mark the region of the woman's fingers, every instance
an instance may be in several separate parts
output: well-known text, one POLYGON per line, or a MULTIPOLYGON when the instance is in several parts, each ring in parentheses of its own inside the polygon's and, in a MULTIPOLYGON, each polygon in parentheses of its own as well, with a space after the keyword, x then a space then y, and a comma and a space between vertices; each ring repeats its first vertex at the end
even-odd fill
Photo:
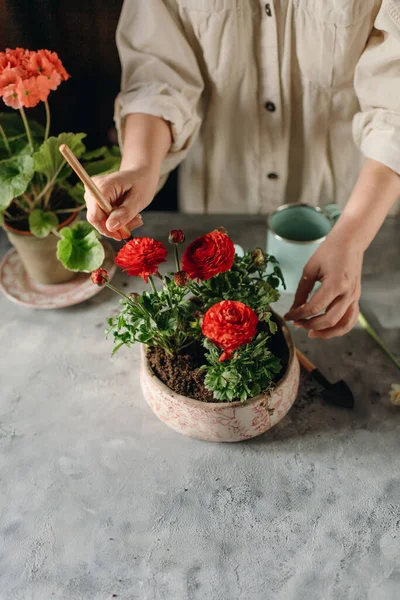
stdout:
POLYGON ((109 216, 106 222, 106 227, 108 231, 113 232, 127 225, 136 219, 138 215, 140 204, 138 197, 134 190, 130 190, 124 197, 120 205, 115 208, 109 216))
POLYGON ((94 197, 88 192, 84 194, 87 207, 87 214, 86 216, 89 223, 99 231, 103 235, 107 237, 111 237, 116 240, 119 241, 123 238, 118 231, 111 233, 107 230, 106 223, 108 217, 107 216, 98 205, 94 197))
POLYGON ((326 310, 341 292, 334 283, 327 280, 325 280, 309 301, 296 308, 292 308, 285 316, 286 320, 300 321, 314 317, 326 310))
POLYGON ((132 231, 142 226, 143 226, 143 222, 142 218, 140 214, 139 214, 135 216, 135 218, 130 221, 125 227, 131 231, 132 231))
POLYGON ((326 339, 343 336, 347 333, 353 328, 357 321, 359 313, 358 301, 356 300, 350 304, 346 312, 337 324, 333 327, 325 329, 321 331, 309 331, 309 337, 312 338, 326 339))
POLYGON ((294 326, 303 328, 309 330, 317 331, 332 328, 339 322, 346 312, 350 304, 349 297, 345 295, 337 297, 328 307, 325 313, 322 315, 308 319, 302 320, 294 320, 294 326))

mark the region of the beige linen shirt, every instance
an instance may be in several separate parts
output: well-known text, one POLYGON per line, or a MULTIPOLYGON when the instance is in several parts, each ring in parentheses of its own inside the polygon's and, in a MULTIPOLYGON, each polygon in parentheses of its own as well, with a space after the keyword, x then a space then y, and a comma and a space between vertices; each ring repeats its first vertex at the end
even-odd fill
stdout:
POLYGON ((147 113, 161 117, 172 124, 173 146, 162 167, 163 177, 185 159, 180 176, 180 205, 185 212, 234 213, 267 213, 284 203, 305 202, 315 205, 336 202, 343 206, 348 199, 365 156, 380 161, 400 174, 400 0, 271 0, 267 3, 259 0, 125 0, 117 32, 117 42, 122 65, 122 90, 116 101, 116 123, 121 137, 123 118, 130 113, 147 113))

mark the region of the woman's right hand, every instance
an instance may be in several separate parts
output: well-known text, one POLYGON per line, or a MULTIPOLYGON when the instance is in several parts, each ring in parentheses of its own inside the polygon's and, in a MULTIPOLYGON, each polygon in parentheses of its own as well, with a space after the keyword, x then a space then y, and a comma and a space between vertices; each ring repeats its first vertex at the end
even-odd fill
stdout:
POLYGON ((98 205, 94 197, 88 189, 85 190, 85 199, 87 206, 87 219, 101 234, 119 241, 122 237, 120 230, 123 226, 130 231, 142 225, 140 212, 150 204, 155 195, 159 179, 159 168, 144 166, 136 169, 122 170, 118 172, 92 178, 97 186, 114 208, 111 214, 107 216, 98 205))

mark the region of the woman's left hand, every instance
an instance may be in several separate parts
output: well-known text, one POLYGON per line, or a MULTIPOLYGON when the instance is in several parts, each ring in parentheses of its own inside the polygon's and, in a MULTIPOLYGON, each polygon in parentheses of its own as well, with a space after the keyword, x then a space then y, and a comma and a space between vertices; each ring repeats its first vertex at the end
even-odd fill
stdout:
POLYGON ((309 337, 325 339, 344 335, 353 328, 357 321, 359 310, 358 304, 361 293, 361 275, 364 252, 350 239, 344 239, 339 235, 332 233, 310 259, 305 268, 295 296, 294 302, 290 310, 285 316, 286 320, 294 321, 294 325, 309 330, 309 337), (308 301, 309 294, 318 280, 323 284, 308 301))

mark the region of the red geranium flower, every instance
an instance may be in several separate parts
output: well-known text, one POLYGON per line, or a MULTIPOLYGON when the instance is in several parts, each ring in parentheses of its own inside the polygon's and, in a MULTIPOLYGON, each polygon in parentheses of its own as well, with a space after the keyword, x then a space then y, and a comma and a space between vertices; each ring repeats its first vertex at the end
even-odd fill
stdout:
POLYGON ((167 250, 164 244, 151 238, 144 237, 142 238, 135 238, 126 243, 123 248, 119 251, 115 260, 116 264, 124 270, 129 275, 142 277, 147 284, 148 277, 156 273, 160 264, 166 261, 167 254, 167 250))
POLYGON ((40 101, 43 96, 42 92, 39 87, 37 81, 37 77, 31 77, 28 79, 20 80, 17 86, 18 99, 22 105, 26 108, 31 108, 36 106, 40 101))
POLYGON ((233 241, 224 233, 217 230, 195 239, 186 249, 182 261, 182 270, 186 271, 192 279, 208 280, 219 273, 225 272, 231 269, 233 263, 235 252, 233 241))
POLYGON ((212 341, 220 348, 224 351, 219 360, 221 362, 232 357, 232 352, 241 346, 250 342, 257 332, 258 317, 252 309, 243 303, 235 301, 225 300, 213 305, 206 313, 203 320, 202 329, 203 335, 212 341))
POLYGON ((29 108, 36 106, 41 101, 46 101, 51 90, 55 91, 62 81, 68 79, 69 76, 57 54, 47 50, 31 51, 20 48, 8 49, 4 52, 0 52, 0 94, 7 105, 17 109, 22 107, 29 108))
POLYGON ((10 107, 15 109, 19 109, 23 106, 19 98, 17 88, 17 83, 13 83, 8 85, 2 90, 0 90, 0 94, 2 97, 5 104, 10 107))

